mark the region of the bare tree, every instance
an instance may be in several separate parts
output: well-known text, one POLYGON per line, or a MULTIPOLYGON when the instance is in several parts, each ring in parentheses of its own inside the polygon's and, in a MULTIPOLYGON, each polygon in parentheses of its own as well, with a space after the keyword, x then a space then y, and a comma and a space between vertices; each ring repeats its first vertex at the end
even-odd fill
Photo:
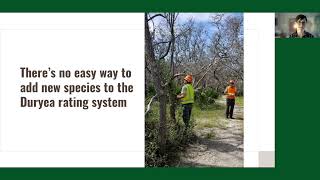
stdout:
POLYGON ((159 141, 162 154, 166 150, 167 128, 167 119, 166 115, 167 103, 169 103, 169 110, 170 120, 176 123, 176 109, 177 105, 176 96, 176 87, 179 83, 178 78, 187 74, 192 74, 194 78, 193 84, 196 90, 208 87, 214 88, 218 92, 222 92, 227 81, 231 78, 243 82, 243 21, 242 16, 220 14, 216 14, 211 17, 211 23, 213 31, 208 32, 206 27, 197 23, 192 19, 179 23, 179 14, 175 13, 160 13, 156 14, 145 14, 145 27, 146 71, 146 79, 153 82, 153 85, 157 94, 153 96, 148 104, 146 114, 150 111, 152 100, 158 99, 159 103, 159 141))
POLYGON ((159 101, 159 117, 160 115, 159 122, 159 141, 161 149, 161 153, 164 153, 165 149, 166 139, 166 95, 165 88, 161 85, 163 84, 163 80, 161 77, 161 73, 162 75, 161 69, 156 61, 154 51, 151 35, 149 29, 148 19, 148 15, 146 13, 145 15, 145 49, 146 53, 145 54, 145 58, 151 68, 150 69, 150 73, 151 73, 154 84, 159 101))

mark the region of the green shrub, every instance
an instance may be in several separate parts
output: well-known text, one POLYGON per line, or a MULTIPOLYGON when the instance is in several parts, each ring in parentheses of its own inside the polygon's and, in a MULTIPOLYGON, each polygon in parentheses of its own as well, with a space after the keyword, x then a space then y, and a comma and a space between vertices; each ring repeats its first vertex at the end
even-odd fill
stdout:
POLYGON ((165 155, 161 155, 160 152, 160 148, 158 138, 158 127, 157 129, 158 122, 154 120, 150 121, 147 121, 146 123, 145 144, 145 156, 146 166, 151 167, 160 167, 165 165, 166 163, 167 165, 167 158, 165 155))
POLYGON ((159 115, 158 111, 159 109, 159 105, 156 101, 153 105, 151 110, 146 117, 145 128, 145 163, 147 167, 163 167, 170 166, 178 160, 179 156, 179 152, 183 151, 188 143, 193 141, 195 136, 193 134, 192 130, 195 125, 194 118, 191 118, 190 124, 190 128, 186 130, 182 118, 182 109, 180 108, 177 109, 177 113, 176 122, 169 121, 169 115, 167 115, 168 119, 167 124, 167 134, 166 151, 165 155, 160 153, 159 137, 159 115))
POLYGON ((152 85, 148 85, 147 89, 146 87, 145 95, 146 97, 149 96, 151 97, 155 95, 156 93, 155 87, 152 83, 152 85))
POLYGON ((212 88, 206 88, 198 90, 195 94, 195 98, 196 102, 199 106, 202 110, 203 109, 210 105, 215 103, 215 98, 216 100, 219 96, 219 94, 212 88))

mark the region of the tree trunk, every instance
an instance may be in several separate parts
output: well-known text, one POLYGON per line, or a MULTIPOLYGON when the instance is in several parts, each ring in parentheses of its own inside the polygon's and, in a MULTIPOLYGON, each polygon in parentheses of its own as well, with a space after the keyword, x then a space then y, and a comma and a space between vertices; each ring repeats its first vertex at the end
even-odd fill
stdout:
POLYGON ((145 57, 151 67, 150 69, 154 85, 156 88, 156 93, 158 94, 159 100, 159 116, 160 114, 159 121, 159 133, 160 153, 164 155, 166 148, 166 127, 166 98, 165 87, 162 86, 163 82, 162 83, 160 68, 157 62, 156 62, 153 45, 152 46, 152 41, 149 29, 148 20, 147 14, 145 14, 145 48, 146 54, 145 52, 145 57))
POLYGON ((176 96, 176 83, 175 85, 174 80, 171 80, 170 84, 169 82, 169 95, 170 107, 169 111, 170 109, 170 116, 171 120, 175 123, 177 123, 176 116, 177 99, 176 98, 177 94, 176 96))
MULTIPOLYGON (((170 29, 171 37, 171 43, 172 41, 171 47, 170 64, 171 76, 173 77, 175 74, 175 65, 174 61, 175 43, 175 34, 174 27, 176 18, 176 14, 174 13, 170 13, 169 18, 170 29)), ((176 95, 176 86, 173 79, 171 82, 169 82, 169 92, 170 110, 170 117, 173 122, 176 123, 176 108, 177 104, 176 95)))

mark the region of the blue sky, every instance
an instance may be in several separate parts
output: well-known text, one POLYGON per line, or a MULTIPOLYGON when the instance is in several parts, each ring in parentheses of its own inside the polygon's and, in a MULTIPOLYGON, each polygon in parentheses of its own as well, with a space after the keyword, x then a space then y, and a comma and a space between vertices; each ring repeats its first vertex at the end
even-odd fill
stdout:
MULTIPOLYGON (((192 18, 196 24, 201 25, 203 25, 209 33, 213 33, 214 32, 214 28, 211 23, 211 16, 213 16, 217 14, 222 14, 220 13, 179 13, 178 18, 178 23, 184 23, 188 21, 188 20, 192 18)), ((243 13, 222 13, 226 16, 232 15, 237 16, 243 16, 243 13)), ((158 24, 159 22, 159 18, 155 18, 154 21, 155 24, 158 24)), ((153 14, 155 13, 150 13, 153 14)))
MULTIPOLYGON (((183 24, 187 22, 188 20, 193 19, 193 20, 195 24, 194 25, 198 27, 200 26, 205 29, 208 33, 208 38, 206 43, 210 43, 210 40, 213 35, 214 35, 216 28, 213 26, 211 17, 218 14, 223 14, 221 13, 179 13, 177 21, 178 24, 183 24)), ((231 16, 239 16, 239 17, 243 16, 243 13, 223 13, 224 15, 224 17, 231 16)), ((154 24, 157 26, 162 20, 163 23, 164 19, 160 17, 157 17, 153 19, 154 24)), ((150 23, 150 27, 152 30, 152 23, 150 23)), ((155 14, 157 13, 151 13, 151 15, 155 14)))
MULTIPOLYGON (((200 25, 201 23, 206 28, 209 33, 214 31, 214 28, 211 23, 211 17, 217 14, 222 14, 220 13, 179 13, 178 20, 181 23, 183 23, 187 21, 191 18, 195 21, 195 23, 200 25)), ((229 15, 239 16, 243 16, 243 13, 224 13, 225 16, 231 16, 229 15)))

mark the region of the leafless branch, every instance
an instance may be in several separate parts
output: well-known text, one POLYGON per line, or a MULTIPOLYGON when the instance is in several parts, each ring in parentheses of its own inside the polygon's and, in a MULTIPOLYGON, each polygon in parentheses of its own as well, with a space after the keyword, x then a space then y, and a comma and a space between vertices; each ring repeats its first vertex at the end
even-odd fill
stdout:
POLYGON ((151 105, 153 101, 158 95, 157 94, 155 95, 151 98, 149 104, 148 102, 147 108, 145 114, 145 115, 150 111, 151 107, 151 105))
POLYGON ((154 15, 150 17, 149 17, 147 21, 149 21, 155 18, 156 17, 160 16, 164 18, 167 18, 162 14, 156 14, 154 15))
POLYGON ((160 56, 159 60, 160 58, 160 60, 165 58, 168 54, 170 50, 172 42, 172 40, 170 40, 166 51, 162 56, 160 56))

